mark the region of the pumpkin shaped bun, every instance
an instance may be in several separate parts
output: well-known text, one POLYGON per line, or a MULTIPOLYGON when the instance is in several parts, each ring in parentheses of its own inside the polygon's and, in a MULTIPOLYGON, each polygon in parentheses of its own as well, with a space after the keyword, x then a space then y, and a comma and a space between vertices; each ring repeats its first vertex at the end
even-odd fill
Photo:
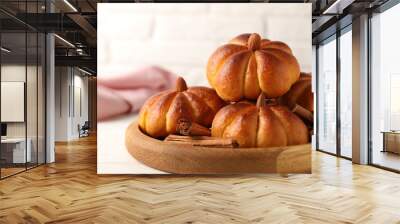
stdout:
POLYGON ((214 118, 211 130, 212 136, 216 137, 231 138, 237 141, 240 147, 273 147, 303 144, 307 144, 309 137, 307 128, 303 121, 293 113, 285 106, 276 104, 272 105, 267 105, 265 102, 265 95, 261 94, 257 101, 257 105, 247 102, 240 102, 226 106, 219 111, 214 118))
POLYGON ((145 103, 141 109, 139 116, 139 126, 142 131, 152 137, 158 138, 168 136, 166 135, 177 133, 177 126, 180 119, 185 119, 206 127, 210 127, 213 119, 218 110, 226 104, 222 101, 213 89, 205 87, 194 87, 188 88, 184 79, 179 77, 176 84, 176 89, 165 91, 150 97, 145 103))
POLYGON ((255 33, 251 34, 242 34, 233 39, 228 43, 218 48, 210 57, 207 66, 207 75, 209 83, 216 91, 220 97, 226 101, 238 101, 242 99, 246 99, 255 100, 264 91, 266 98, 275 98, 284 95, 298 79, 300 75, 300 69, 298 61, 293 55, 291 50, 285 43, 278 41, 272 41, 265 39, 261 39, 260 34, 255 33))
POLYGON ((308 110, 308 111, 313 112, 314 103, 312 90, 311 75, 307 73, 301 73, 300 79, 296 82, 286 94, 281 97, 280 102, 284 104, 289 106, 290 108, 297 104, 303 107, 308 110))

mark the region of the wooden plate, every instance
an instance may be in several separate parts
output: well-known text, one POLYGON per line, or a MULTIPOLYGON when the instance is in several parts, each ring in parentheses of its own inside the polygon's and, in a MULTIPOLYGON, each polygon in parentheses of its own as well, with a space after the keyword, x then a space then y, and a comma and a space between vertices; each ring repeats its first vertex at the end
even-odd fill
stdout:
POLYGON ((162 171, 179 174, 224 174, 247 173, 279 173, 283 174, 294 173, 311 173, 311 145, 309 144, 284 147, 260 148, 224 148, 202 147, 183 144, 166 142, 152 138, 144 134, 139 128, 137 122, 133 122, 126 131, 125 143, 130 154, 139 161, 148 166, 162 171))

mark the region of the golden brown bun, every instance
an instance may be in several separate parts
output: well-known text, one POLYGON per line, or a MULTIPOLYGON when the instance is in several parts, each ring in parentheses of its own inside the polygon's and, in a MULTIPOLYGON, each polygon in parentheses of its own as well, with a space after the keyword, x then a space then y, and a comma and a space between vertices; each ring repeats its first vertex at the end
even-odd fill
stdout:
MULTIPOLYGON (((289 110, 286 106, 278 105, 263 105, 259 103, 256 105, 246 102, 240 102, 223 107, 217 114, 216 114, 212 124, 211 132, 213 137, 224 137, 231 138, 237 141, 241 147, 269 147, 294 145, 307 143, 309 138, 308 129, 301 119, 289 110)), ((260 98, 264 98, 264 96, 260 96, 260 98)))
POLYGON ((155 95, 148 99, 140 110, 139 119, 139 126, 143 132, 155 138, 166 137, 167 135, 176 133, 177 126, 179 119, 185 119, 197 123, 206 127, 210 127, 213 119, 218 110, 226 104, 221 100, 213 89, 205 87, 195 87, 187 88, 185 82, 182 78, 178 78, 176 90, 168 90, 155 95))
POLYGON ((291 107, 292 107, 296 104, 297 104, 312 112, 314 111, 314 102, 311 83, 311 75, 306 73, 301 73, 300 79, 297 81, 285 95, 281 97, 280 102, 291 107))
POLYGON ((273 98, 281 96, 287 92, 290 88, 298 79, 300 75, 300 68, 296 58, 292 54, 291 49, 283 42, 262 39, 257 33, 252 34, 242 34, 233 39, 227 44, 220 47, 210 56, 207 67, 207 76, 210 84, 221 98, 227 101, 238 101, 242 99, 257 99, 261 92, 264 92, 267 98, 273 98))

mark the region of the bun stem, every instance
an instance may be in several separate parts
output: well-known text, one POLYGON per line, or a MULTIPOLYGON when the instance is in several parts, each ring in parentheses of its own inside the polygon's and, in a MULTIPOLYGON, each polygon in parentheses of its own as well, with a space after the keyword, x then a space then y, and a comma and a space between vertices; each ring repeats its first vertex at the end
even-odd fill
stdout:
POLYGON ((182 77, 178 77, 176 81, 176 91, 181 92, 185 91, 186 89, 187 91, 187 85, 185 81, 182 77))
POLYGON ((255 50, 259 49, 260 45, 261 39, 260 35, 256 33, 252 33, 248 39, 247 46, 248 44, 248 49, 251 50, 255 50))

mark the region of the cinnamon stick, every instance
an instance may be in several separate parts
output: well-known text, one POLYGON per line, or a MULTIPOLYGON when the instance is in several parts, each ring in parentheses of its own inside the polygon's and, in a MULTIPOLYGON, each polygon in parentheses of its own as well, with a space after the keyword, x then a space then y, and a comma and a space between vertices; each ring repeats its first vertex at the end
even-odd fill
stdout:
POLYGON ((302 118, 312 123, 313 123, 313 114, 312 112, 297 104, 292 108, 292 112, 296 114, 302 118))
POLYGON ((188 144, 192 145, 193 146, 214 147, 227 148, 233 148, 238 147, 238 143, 234 140, 229 138, 221 138, 205 136, 184 136, 174 135, 170 135, 163 141, 170 142, 188 144))
POLYGON ((170 134, 164 139, 167 140, 176 140, 176 141, 180 140, 184 141, 189 140, 206 140, 221 139, 221 138, 209 136, 186 136, 170 134))
POLYGON ((177 129, 177 133, 187 136, 209 136, 211 135, 211 131, 207 128, 201 125, 184 118, 182 118, 178 120, 177 129))

